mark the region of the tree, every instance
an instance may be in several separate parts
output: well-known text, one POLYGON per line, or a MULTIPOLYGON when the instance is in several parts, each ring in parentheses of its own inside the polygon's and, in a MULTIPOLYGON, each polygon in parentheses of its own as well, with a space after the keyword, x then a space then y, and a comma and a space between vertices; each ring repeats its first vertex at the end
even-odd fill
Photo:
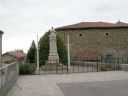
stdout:
POLYGON ((59 34, 57 33, 56 32, 57 44, 57 50, 60 60, 61 63, 65 65, 67 65, 68 59, 68 58, 67 55, 68 57, 67 52, 67 48, 63 40, 59 34))
MULTIPOLYGON (((39 52, 40 57, 39 55, 40 59, 40 65, 44 64, 45 61, 48 60, 49 52, 49 48, 50 50, 49 45, 50 47, 49 40, 49 36, 50 32, 47 32, 40 38, 39 43, 40 47, 39 52)), ((57 50, 60 60, 61 63, 65 65, 67 64, 67 49, 64 42, 61 38, 59 34, 57 33, 56 32, 57 46, 57 50)))
POLYGON ((40 38, 39 43, 39 53, 40 61, 40 65, 42 65, 47 59, 48 61, 49 49, 49 33, 51 32, 47 32, 40 38))
POLYGON ((27 53, 27 63, 35 63, 36 61, 36 48, 35 41, 33 40, 31 45, 27 53))

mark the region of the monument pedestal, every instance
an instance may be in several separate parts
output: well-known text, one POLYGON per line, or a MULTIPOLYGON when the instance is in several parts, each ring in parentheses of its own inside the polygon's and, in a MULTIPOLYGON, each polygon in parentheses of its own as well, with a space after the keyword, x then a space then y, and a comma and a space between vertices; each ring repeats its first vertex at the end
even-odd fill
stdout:
POLYGON ((55 63, 47 61, 45 64, 45 66, 43 66, 43 69, 45 69, 45 71, 49 71, 58 70, 66 70, 67 68, 68 67, 60 63, 55 63))
POLYGON ((58 54, 49 54, 48 61, 50 63, 59 63, 59 58, 58 54))

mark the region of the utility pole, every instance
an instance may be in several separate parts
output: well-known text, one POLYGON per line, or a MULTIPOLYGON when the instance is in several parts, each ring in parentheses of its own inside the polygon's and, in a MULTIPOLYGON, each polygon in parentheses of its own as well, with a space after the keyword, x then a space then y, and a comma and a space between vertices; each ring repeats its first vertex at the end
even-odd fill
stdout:
POLYGON ((38 33, 37 35, 37 70, 39 70, 39 51, 38 38, 38 33))
POLYGON ((70 69, 70 46, 69 35, 67 35, 67 43, 68 55, 68 69, 70 69))
MULTIPOLYGON (((2 31, 0 31, 1 32, 0 34, 0 69, 2 68, 3 66, 2 66, 2 35, 3 34, 2 31), (2 33, 2 34, 1 34, 2 33)), ((0 76, 2 76, 2 70, 0 70, 0 76)), ((1 78, 1 80, 3 79, 1 78)))

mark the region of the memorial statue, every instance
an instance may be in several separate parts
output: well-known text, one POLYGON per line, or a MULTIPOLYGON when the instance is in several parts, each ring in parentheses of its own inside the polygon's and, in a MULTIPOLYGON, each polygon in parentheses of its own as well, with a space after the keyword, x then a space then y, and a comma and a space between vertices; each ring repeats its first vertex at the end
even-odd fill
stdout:
POLYGON ((50 30, 51 34, 50 32, 49 39, 50 46, 49 53, 48 62, 53 63, 59 63, 59 58, 57 50, 57 46, 56 37, 55 31, 52 27, 52 30, 50 30))

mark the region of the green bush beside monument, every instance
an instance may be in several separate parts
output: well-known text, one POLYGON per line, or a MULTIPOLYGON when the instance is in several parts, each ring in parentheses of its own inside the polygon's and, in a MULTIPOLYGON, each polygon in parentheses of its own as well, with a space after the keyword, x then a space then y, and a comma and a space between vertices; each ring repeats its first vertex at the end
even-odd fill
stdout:
POLYGON ((30 74, 34 74, 36 69, 36 64, 32 64, 27 63, 23 64, 20 64, 19 69, 19 74, 24 75, 30 74))

